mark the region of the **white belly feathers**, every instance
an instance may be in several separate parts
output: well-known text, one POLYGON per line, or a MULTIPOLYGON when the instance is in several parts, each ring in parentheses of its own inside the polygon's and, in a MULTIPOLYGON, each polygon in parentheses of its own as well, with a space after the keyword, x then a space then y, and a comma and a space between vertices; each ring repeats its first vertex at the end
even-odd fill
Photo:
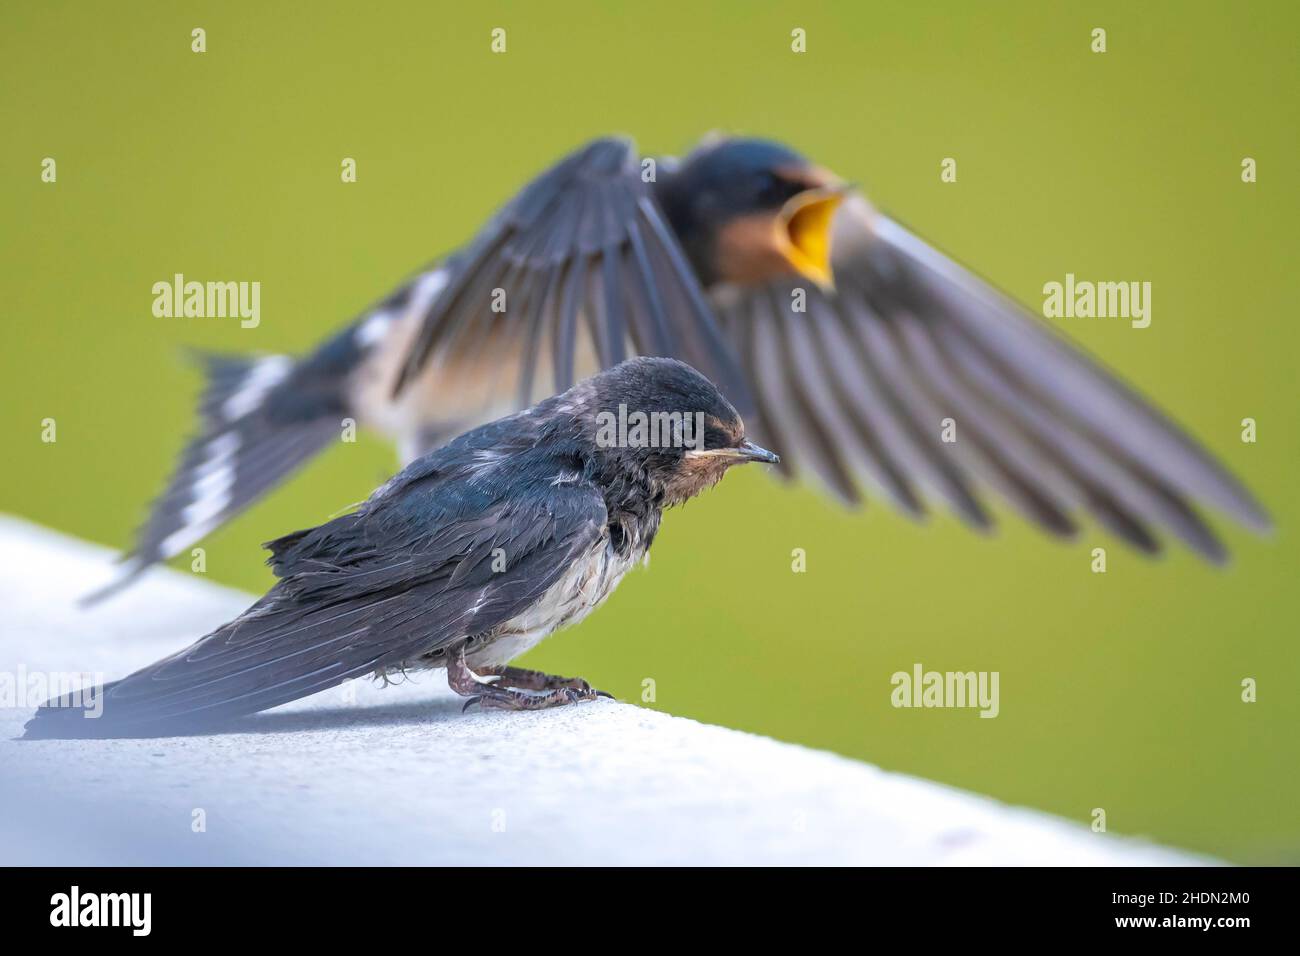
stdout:
POLYGON ((555 631, 579 622, 610 594, 624 575, 642 556, 635 549, 626 557, 617 555, 603 538, 584 558, 576 561, 568 572, 550 588, 534 606, 504 624, 494 632, 495 636, 467 652, 466 660, 470 667, 503 665, 530 648, 555 631))

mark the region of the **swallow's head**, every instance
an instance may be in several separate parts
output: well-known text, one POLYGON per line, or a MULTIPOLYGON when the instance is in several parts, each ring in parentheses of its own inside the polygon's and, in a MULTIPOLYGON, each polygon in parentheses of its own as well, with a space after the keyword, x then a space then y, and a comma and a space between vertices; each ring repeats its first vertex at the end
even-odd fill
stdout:
POLYGON ((659 191, 660 202, 705 286, 727 281, 745 285, 759 284, 781 276, 801 276, 827 288, 834 282, 830 263, 832 218, 850 186, 787 147, 764 139, 726 138, 705 144, 687 157, 659 191))
POLYGON ((600 472, 611 478, 647 485, 665 508, 683 502, 716 483, 732 466, 749 462, 777 463, 779 457, 747 439, 742 417, 711 381, 683 361, 664 358, 633 358, 602 373, 572 389, 577 399, 571 403, 600 472))

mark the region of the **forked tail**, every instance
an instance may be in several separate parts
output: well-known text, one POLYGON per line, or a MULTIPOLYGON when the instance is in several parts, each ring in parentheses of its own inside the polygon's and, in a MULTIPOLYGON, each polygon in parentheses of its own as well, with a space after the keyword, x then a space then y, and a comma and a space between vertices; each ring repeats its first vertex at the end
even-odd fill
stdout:
POLYGON ((323 360, 320 353, 301 363, 285 355, 253 358, 207 353, 195 353, 207 373, 207 384, 200 402, 201 430, 187 445, 162 494, 154 502, 131 552, 123 557, 123 572, 109 585, 83 599, 83 605, 93 604, 121 590, 154 564, 178 554, 247 508, 340 435, 341 421, 347 414, 344 390, 349 369, 323 360))

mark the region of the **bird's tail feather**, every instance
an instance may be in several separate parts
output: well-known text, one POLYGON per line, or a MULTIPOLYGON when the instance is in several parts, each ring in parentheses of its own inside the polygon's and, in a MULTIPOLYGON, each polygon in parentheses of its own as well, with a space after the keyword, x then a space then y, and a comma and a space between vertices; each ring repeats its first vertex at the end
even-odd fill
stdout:
POLYGON ((31 720, 24 726, 24 739, 82 738, 104 736, 108 728, 95 719, 103 714, 102 701, 107 693, 118 681, 101 686, 87 687, 48 701, 40 706, 31 720))
POLYGON ((155 564, 179 553, 254 503, 341 434, 341 419, 347 415, 344 392, 350 368, 322 361, 319 354, 300 362, 283 355, 251 358, 201 352, 194 355, 206 372, 207 384, 200 401, 201 429, 186 447, 162 494, 157 498, 131 552, 123 558, 123 571, 110 585, 81 599, 83 606, 98 602, 122 589, 155 564))
POLYGON ((128 677, 96 687, 85 688, 50 700, 38 707, 33 716, 24 726, 23 740, 74 739, 102 739, 128 737, 176 736, 210 730, 220 724, 217 720, 185 714, 160 718, 145 707, 108 704, 109 693, 121 685, 139 681, 141 671, 128 677))

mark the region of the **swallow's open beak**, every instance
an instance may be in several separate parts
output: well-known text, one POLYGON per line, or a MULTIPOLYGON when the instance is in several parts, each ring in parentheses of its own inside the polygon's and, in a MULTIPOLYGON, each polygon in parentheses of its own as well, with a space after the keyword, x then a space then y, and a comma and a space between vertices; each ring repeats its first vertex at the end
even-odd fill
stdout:
POLYGON ((777 217, 778 245, 794 270, 826 289, 834 289, 834 283, 830 260, 831 250, 831 227, 835 211, 852 185, 848 184, 836 184, 828 186, 809 189, 797 194, 787 201, 777 217))
POLYGON ((690 450, 685 454, 690 458, 724 458, 736 464, 751 462, 758 462, 768 464, 777 464, 780 460, 779 456, 769 450, 765 449, 746 439, 739 446, 733 447, 703 450, 690 450))

